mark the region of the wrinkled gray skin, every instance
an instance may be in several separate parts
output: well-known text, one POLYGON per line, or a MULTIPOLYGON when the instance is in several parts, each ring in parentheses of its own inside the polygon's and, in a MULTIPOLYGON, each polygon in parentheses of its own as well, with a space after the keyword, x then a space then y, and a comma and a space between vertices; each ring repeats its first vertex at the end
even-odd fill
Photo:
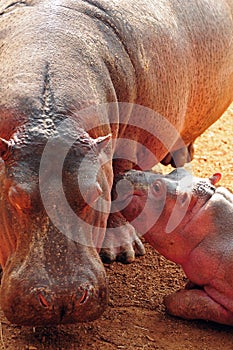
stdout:
POLYGON ((102 256, 109 262, 122 255, 128 263, 134 259, 135 252, 143 255, 144 249, 132 226, 128 225, 126 230, 121 225, 125 220, 119 212, 108 216, 113 175, 142 164, 143 171, 180 149, 184 161, 184 145, 189 146, 204 130, 221 116, 233 99, 233 24, 233 0, 200 0, 196 1, 176 0, 129 1, 103 0, 28 0, 22 1, 0 0, 0 132, 0 154, 2 158, 0 169, 0 216, 0 262, 4 271, 1 287, 1 304, 6 315, 10 321, 20 324, 52 324, 85 321, 98 317, 107 305, 107 287, 104 268, 95 249, 103 244, 102 256), (59 147, 69 139, 75 134, 76 141, 67 155, 63 171, 63 188, 69 204, 73 210, 83 221, 76 228, 74 240, 68 237, 72 231, 57 189, 56 165, 63 150, 59 147), (40 185, 49 196, 56 216, 65 227, 66 235, 59 231, 45 210, 40 195, 38 174, 41 156, 46 143, 52 136, 61 143, 40 179, 40 185), (142 105, 158 113, 157 118, 152 114, 148 124, 142 113, 140 128, 129 126, 132 121, 132 104, 142 105), (104 113, 93 108, 87 113, 78 113, 81 109, 109 103, 126 102, 130 104, 123 111, 117 108, 106 109, 104 113), (77 176, 81 162, 84 158, 90 166, 82 169, 81 179, 89 204, 98 203, 98 212, 84 202, 79 189, 77 176), (137 141, 128 147, 117 147, 116 140, 123 137, 137 141), (58 127, 68 116, 78 123, 73 128, 58 127), (140 143, 152 152, 156 158, 146 156, 140 143), (166 125, 165 120, 175 127, 178 133, 166 125), (112 161, 117 155, 124 159, 112 161), (109 229, 104 237, 107 220, 109 229), (148 125, 150 134, 143 130, 148 125), (115 234, 114 226, 120 226, 115 234), (178 138, 179 133, 183 141, 178 138))
POLYGON ((233 234, 233 194, 223 187, 215 188, 214 184, 220 179, 220 174, 215 174, 209 179, 201 179, 190 176, 184 169, 178 169, 166 176, 134 171, 127 173, 121 177, 117 187, 119 196, 115 195, 122 207, 128 202, 128 206, 121 210, 127 220, 133 224, 135 228, 145 234, 146 241, 167 258, 181 265, 189 280, 185 288, 165 297, 165 303, 168 313, 187 319, 203 319, 233 326, 233 280, 232 276, 233 260, 232 242, 233 234))

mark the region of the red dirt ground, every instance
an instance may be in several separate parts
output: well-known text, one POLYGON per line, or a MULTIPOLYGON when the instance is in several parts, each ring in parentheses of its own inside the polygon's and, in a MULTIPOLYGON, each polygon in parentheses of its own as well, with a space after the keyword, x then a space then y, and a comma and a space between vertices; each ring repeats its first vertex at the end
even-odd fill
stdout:
MULTIPOLYGON (((105 267, 109 278, 110 294, 110 300, 108 309, 99 320, 91 323, 72 326, 63 326, 48 328, 17 327, 9 324, 1 312, 0 325, 0 350, 37 350, 46 349, 50 350, 80 349, 111 350, 120 349, 135 350, 139 349, 172 350, 189 350, 193 349, 202 350, 233 350, 233 328, 203 321, 186 321, 169 316, 165 313, 162 300, 165 295, 183 286, 186 280, 179 266, 167 261, 146 245, 147 252, 146 256, 139 258, 132 265, 124 265, 117 263, 105 267)), ((191 165, 192 170, 195 175, 205 177, 216 172, 222 172, 223 176, 221 184, 233 190, 232 176, 233 172, 233 153, 232 149, 233 129, 233 104, 222 118, 197 140, 195 158, 191 165)))

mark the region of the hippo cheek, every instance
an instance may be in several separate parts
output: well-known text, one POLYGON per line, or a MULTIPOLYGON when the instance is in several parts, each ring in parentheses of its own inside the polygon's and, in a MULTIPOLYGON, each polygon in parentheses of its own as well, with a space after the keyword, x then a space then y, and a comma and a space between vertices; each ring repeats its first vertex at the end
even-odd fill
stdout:
POLYGON ((57 258, 57 252, 49 252, 52 258, 42 259, 40 247, 33 247, 27 256, 19 259, 16 254, 12 261, 7 264, 3 275, 1 287, 1 303, 3 311, 10 322, 21 325, 51 325, 72 323, 90 321, 99 317, 107 306, 108 292, 104 268, 94 248, 73 245, 71 242, 67 253, 57 258), (23 261, 19 266, 19 260, 23 261))
POLYGON ((180 193, 177 197, 173 207, 170 210, 170 214, 166 227, 166 232, 169 233, 175 231, 180 224, 185 224, 186 220, 189 220, 190 214, 192 212, 194 205, 195 207, 196 200, 197 199, 193 198, 191 194, 187 192, 183 192, 185 193, 180 193))

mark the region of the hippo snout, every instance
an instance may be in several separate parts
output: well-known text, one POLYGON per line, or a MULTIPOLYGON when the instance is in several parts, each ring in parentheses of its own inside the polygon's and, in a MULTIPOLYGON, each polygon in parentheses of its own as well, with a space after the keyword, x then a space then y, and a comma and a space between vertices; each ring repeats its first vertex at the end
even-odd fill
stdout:
POLYGON ((8 320, 15 324, 24 325, 40 325, 40 326, 72 323, 90 321, 99 317, 102 313, 107 305, 107 301, 108 291, 105 283, 100 284, 89 282, 81 283, 71 286, 63 287, 59 285, 54 288, 51 286, 41 286, 28 288, 30 283, 12 278, 11 277, 9 286, 6 286, 7 281, 3 281, 3 285, 1 295, 2 308, 8 320))
POLYGON ((100 283, 93 283, 93 281, 88 281, 81 283, 74 283, 72 285, 64 287, 59 284, 55 287, 51 285, 44 286, 30 287, 29 281, 19 280, 12 278, 7 279, 11 283, 6 286, 7 280, 3 281, 1 296, 2 309, 10 322, 20 325, 36 325, 40 326, 72 323, 90 321, 99 317, 102 313, 107 305, 107 298, 108 294, 107 287, 104 280, 100 283))
MULTIPOLYGON (((103 265, 95 248, 75 243, 66 238, 62 238, 62 241, 54 247, 50 240, 45 240, 44 245, 40 245, 37 240, 31 244, 28 251, 24 251, 20 248, 8 261, 5 267, 1 283, 1 304, 4 314, 10 322, 20 325, 41 326, 74 323, 91 321, 97 318, 102 314, 106 307, 108 302, 108 289, 105 270, 103 265)), ((58 240, 59 235, 55 236, 58 240)))

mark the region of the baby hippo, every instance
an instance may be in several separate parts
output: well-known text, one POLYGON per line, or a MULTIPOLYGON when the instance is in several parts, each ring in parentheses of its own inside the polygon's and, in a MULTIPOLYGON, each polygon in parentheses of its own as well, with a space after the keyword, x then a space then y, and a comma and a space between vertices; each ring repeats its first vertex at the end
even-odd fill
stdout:
POLYGON ((195 178, 181 167, 165 176, 149 172, 131 171, 119 177, 115 189, 115 202, 125 217, 145 238, 155 249, 167 258, 181 265, 190 282, 186 286, 186 288, 170 295, 164 299, 167 310, 170 314, 187 319, 200 319, 213 321, 224 324, 233 325, 233 194, 223 187, 215 188, 215 184, 220 180, 221 174, 216 174, 208 179, 195 178))

